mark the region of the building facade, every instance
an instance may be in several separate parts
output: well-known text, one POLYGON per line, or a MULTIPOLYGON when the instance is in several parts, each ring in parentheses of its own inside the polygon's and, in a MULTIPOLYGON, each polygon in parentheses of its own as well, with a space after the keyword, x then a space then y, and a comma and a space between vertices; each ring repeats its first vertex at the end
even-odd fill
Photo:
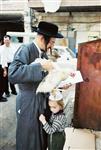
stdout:
POLYGON ((15 0, 0 0, 0 37, 2 38, 8 31, 23 32, 27 30, 29 31, 30 29, 30 8, 28 8, 28 0, 20 0, 22 1, 18 0, 19 1, 15 0))
MULTIPOLYGON (((34 26, 38 21, 43 20, 49 21, 58 24, 60 28, 60 33, 61 31, 64 35, 68 45, 72 50, 78 49, 78 44, 82 42, 85 42, 90 40, 94 40, 100 38, 101 38, 101 1, 99 0, 91 0, 93 1, 87 0, 71 0, 73 1, 67 0, 61 0, 61 3, 59 9, 55 12, 54 13, 50 12, 45 12, 44 6, 45 8, 45 4, 42 2, 46 0, 38 0, 37 2, 34 0, 29 0, 29 6, 31 9, 31 25, 34 26)), ((55 5, 55 1, 53 1, 53 6, 55 5)), ((49 1, 47 2, 51 4, 49 1)))
POLYGON ((71 0, 73 1, 68 0, 57 0, 59 1, 61 1, 59 8, 56 12, 45 12, 45 6, 43 2, 46 1, 50 5, 55 6, 55 2, 57 2, 58 1, 56 0, 55 1, 51 0, 50 1, 44 0, 37 0, 39 1, 33 0, 1 0, 0 3, 0 35, 1 37, 6 34, 7 31, 27 32, 31 31, 31 27, 37 25, 39 21, 44 20, 49 21, 55 23, 59 26, 61 32, 64 34, 65 38, 65 42, 62 42, 69 46, 72 50, 78 49, 78 44, 82 42, 85 42, 90 40, 94 40, 100 38, 101 38, 101 1, 99 0, 91 0, 93 1, 87 0, 71 0))

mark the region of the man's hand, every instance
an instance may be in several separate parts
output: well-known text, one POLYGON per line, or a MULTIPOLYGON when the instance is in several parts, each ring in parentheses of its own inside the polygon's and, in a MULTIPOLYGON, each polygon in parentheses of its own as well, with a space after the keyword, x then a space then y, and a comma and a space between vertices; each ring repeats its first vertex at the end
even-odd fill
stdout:
POLYGON ((72 86, 72 84, 70 83, 68 84, 66 84, 61 87, 58 88, 60 89, 67 90, 68 88, 72 86))
POLYGON ((7 72, 6 68, 3 68, 4 72, 3 70, 3 77, 6 77, 7 76, 7 72))
POLYGON ((53 65, 52 61, 46 59, 42 59, 40 62, 41 65, 44 70, 49 71, 53 69, 54 68, 53 65))

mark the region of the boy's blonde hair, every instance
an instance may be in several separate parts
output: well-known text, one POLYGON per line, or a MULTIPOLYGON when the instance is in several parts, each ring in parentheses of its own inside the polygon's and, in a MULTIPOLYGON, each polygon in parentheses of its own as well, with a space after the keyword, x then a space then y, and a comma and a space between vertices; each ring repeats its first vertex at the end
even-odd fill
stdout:
POLYGON ((63 99, 60 100, 55 102, 57 102, 57 104, 62 108, 60 109, 64 109, 64 103, 63 99))

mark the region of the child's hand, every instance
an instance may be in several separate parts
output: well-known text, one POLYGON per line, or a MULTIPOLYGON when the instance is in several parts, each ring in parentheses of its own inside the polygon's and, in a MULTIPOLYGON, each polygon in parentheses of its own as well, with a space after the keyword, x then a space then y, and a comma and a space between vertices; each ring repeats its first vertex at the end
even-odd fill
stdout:
POLYGON ((39 120, 42 122, 43 126, 46 122, 45 116, 42 114, 39 116, 39 120))

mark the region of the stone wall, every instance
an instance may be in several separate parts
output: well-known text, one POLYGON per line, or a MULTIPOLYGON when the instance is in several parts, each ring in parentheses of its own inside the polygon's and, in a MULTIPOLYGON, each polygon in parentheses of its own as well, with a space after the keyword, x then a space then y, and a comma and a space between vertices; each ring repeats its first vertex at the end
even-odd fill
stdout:
MULTIPOLYGON (((66 0, 62 0, 61 2, 61 6, 100 6, 101 5, 101 1, 99 0, 92 0, 90 1, 91 0, 86 0, 86 3, 85 0, 71 0, 73 1, 69 0, 68 1, 66 0)), ((29 0, 29 6, 35 8, 39 7, 43 7, 43 5, 42 0, 37 0, 39 1, 33 0, 29 0)), ((54 1, 53 2, 54 4, 54 1)))
MULTIPOLYGON (((70 40, 74 38, 75 42, 75 48, 78 49, 78 44, 84 42, 91 40, 94 40, 98 38, 101 38, 101 13, 99 12, 66 12, 47 13, 44 13, 38 12, 32 9, 31 14, 31 22, 32 26, 38 25, 37 24, 38 22, 43 20, 47 21, 52 22, 58 25, 61 33, 64 35, 66 41, 70 40)), ((68 41, 67 44, 69 43, 68 41)), ((72 44, 72 41, 71 42, 72 44)))

